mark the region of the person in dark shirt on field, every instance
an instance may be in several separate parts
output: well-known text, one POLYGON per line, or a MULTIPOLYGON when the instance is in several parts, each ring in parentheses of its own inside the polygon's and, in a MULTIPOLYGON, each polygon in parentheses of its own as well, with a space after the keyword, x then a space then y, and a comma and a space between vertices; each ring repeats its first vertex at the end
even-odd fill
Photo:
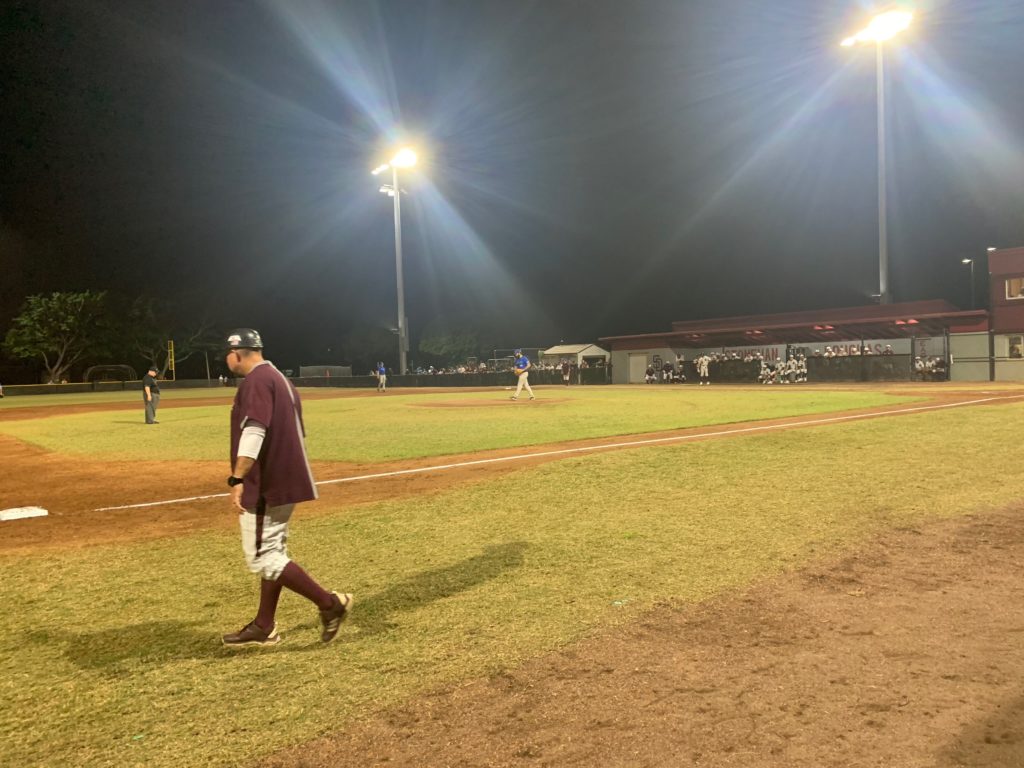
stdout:
POLYGON ((145 424, 155 424, 159 423, 156 419, 156 413, 160 398, 160 389, 159 384, 156 378, 157 372, 157 366, 151 365, 143 379, 143 391, 145 415, 145 424))
POLYGON ((301 401, 292 383, 271 363, 263 358, 261 337, 254 329, 237 329, 227 336, 226 364, 234 375, 244 377, 238 386, 231 413, 231 451, 232 473, 228 480, 231 502, 239 517, 244 552, 249 569, 261 576, 260 602, 256 618, 236 633, 223 635, 223 644, 230 647, 275 645, 282 640, 275 623, 276 608, 283 586, 313 602, 319 609, 322 626, 321 639, 325 644, 334 638, 353 603, 353 595, 327 591, 286 554, 289 520, 296 504, 318 498, 305 448, 301 401))

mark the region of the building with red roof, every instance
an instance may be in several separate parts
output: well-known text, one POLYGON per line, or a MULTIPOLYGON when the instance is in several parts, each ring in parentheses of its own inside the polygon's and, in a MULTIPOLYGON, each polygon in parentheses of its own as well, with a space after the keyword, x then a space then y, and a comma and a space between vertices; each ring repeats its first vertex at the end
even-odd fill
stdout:
MULTIPOLYGON (((599 341, 610 350, 614 383, 642 383, 647 366, 709 354, 741 359, 753 356, 771 363, 797 354, 814 357, 830 353, 866 357, 885 354, 890 357, 883 378, 913 379, 916 359, 942 360, 942 367, 952 380, 1024 380, 1024 248, 994 250, 989 253, 989 310, 962 310, 943 300, 934 300, 673 322, 670 330, 652 333, 604 337, 599 341)), ((843 377, 870 380, 879 366, 845 366, 843 377)))

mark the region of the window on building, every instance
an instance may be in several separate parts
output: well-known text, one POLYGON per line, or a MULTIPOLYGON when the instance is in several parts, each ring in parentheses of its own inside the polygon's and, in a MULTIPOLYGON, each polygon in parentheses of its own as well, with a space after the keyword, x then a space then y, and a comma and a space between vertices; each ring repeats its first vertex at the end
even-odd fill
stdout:
POLYGON ((1024 359, 1024 336, 1009 336, 1009 358, 1024 359))
POLYGON ((1006 280, 1006 299, 1024 299, 1024 277, 1017 277, 1006 280))

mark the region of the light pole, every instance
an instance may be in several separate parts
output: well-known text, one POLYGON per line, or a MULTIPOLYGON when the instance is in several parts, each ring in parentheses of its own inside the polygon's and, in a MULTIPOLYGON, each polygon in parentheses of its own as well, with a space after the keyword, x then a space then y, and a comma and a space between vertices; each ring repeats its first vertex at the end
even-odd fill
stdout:
POLYGON ((970 309, 975 309, 976 298, 975 300, 976 293, 975 288, 975 271, 974 267, 975 263, 975 259, 963 258, 961 263, 970 265, 970 288, 971 292, 970 301, 970 309))
POLYGON ((846 48, 863 43, 874 43, 876 48, 877 139, 878 167, 878 229, 879 251, 879 291, 881 304, 891 303, 891 292, 889 288, 887 234, 885 114, 884 77, 884 52, 883 43, 909 27, 913 17, 912 13, 901 11, 891 11, 875 16, 865 28, 854 35, 843 40, 841 44, 846 48))
POLYGON ((388 169, 392 169, 392 185, 381 185, 379 191, 392 197, 394 204, 394 217, 397 297, 397 311, 399 346, 399 371, 401 375, 407 374, 408 328, 405 313, 403 271, 400 198, 401 190, 399 183, 399 168, 411 168, 417 163, 417 155, 413 150, 407 147, 400 150, 389 163, 383 164, 372 171, 373 175, 378 175, 388 169))
POLYGON ((991 278, 991 269, 990 258, 992 253, 998 250, 996 247, 990 246, 986 248, 983 277, 985 281, 984 307, 991 310, 991 295, 992 291, 991 278))

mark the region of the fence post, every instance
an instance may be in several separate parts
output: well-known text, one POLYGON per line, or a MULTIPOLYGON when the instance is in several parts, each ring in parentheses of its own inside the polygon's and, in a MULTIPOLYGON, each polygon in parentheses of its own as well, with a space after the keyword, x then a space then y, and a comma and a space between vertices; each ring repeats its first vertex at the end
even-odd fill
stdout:
POLYGON ((944 328, 944 335, 946 372, 945 381, 951 381, 951 371, 953 362, 950 350, 950 335, 948 326, 944 328))
POLYGON ((988 353, 989 359, 989 381, 995 381, 995 356, 994 331, 990 329, 988 334, 989 338, 989 349, 988 353))

